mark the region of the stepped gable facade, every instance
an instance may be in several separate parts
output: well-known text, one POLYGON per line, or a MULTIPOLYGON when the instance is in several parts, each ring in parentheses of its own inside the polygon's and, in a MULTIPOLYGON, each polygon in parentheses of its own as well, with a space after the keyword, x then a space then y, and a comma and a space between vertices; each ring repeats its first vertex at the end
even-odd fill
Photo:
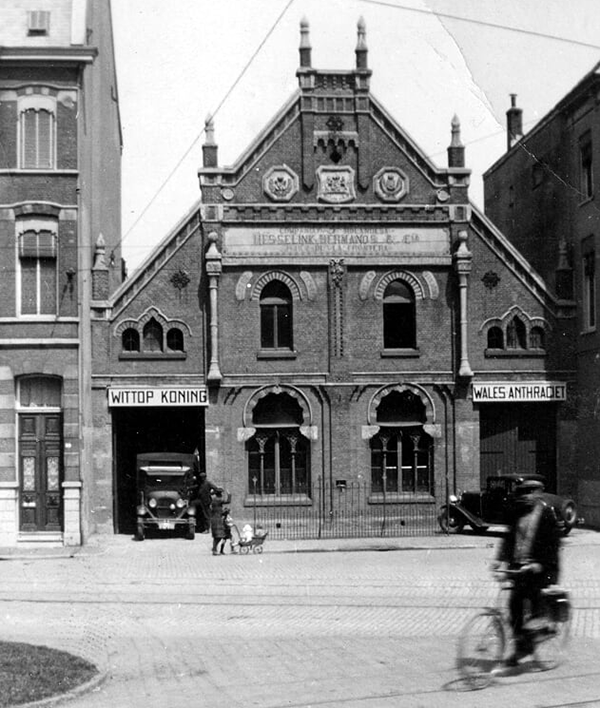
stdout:
POLYGON ((297 91, 232 167, 220 167, 213 120, 207 120, 200 180, 201 200, 95 317, 94 420, 97 435, 95 473, 98 494, 90 510, 101 529, 130 532, 135 522, 135 488, 132 472, 136 453, 163 450, 197 451, 200 467, 232 494, 232 514, 239 521, 261 518, 274 530, 319 508, 325 519, 337 519, 354 489, 362 492, 350 509, 355 516, 383 508, 391 525, 433 518, 449 493, 478 486, 487 475, 518 470, 546 473, 551 489, 572 490, 573 470, 560 451, 571 430, 571 371, 559 303, 524 258, 468 199, 469 176, 457 118, 452 119, 447 168, 436 167, 371 93, 366 30, 363 20, 358 23, 354 69, 325 71, 312 67, 308 22, 301 22, 297 91))

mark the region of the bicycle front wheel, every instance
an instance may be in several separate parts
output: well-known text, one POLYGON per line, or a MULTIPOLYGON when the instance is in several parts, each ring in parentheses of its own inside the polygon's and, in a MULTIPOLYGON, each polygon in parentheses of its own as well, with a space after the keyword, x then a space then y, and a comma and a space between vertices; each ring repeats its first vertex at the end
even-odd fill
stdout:
POLYGON ((485 611, 474 616, 466 625, 459 636, 457 652, 457 669, 462 679, 467 683, 468 687, 474 690, 484 688, 490 684, 494 676, 494 672, 500 668, 503 659, 505 647, 505 636, 504 627, 500 615, 495 611, 485 611))
POLYGON ((534 637, 534 659, 539 669, 543 671, 549 670, 558 666, 561 662, 569 639, 571 622, 569 617, 566 621, 560 622, 552 621, 537 631, 534 637))

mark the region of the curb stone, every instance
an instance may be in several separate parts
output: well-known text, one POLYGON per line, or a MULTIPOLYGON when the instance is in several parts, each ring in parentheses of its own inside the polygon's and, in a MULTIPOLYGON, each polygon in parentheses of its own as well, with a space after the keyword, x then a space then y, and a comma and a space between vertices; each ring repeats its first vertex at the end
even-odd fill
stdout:
POLYGON ((104 671, 99 671, 93 678, 86 682, 69 690, 69 691, 32 702, 15 704, 15 708, 49 708, 62 702, 70 700, 94 690, 102 684, 108 676, 108 672, 104 671))

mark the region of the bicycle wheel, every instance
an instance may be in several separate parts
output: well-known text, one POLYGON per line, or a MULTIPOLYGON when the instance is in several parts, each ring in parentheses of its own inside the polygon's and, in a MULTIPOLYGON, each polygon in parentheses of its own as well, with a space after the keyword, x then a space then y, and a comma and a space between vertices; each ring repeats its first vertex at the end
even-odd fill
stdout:
POLYGON ((466 625, 459 636, 457 652, 457 669, 462 678, 472 690, 481 689, 489 685, 493 679, 494 673, 501 665, 503 659, 505 647, 505 636, 504 627, 500 615, 494 610, 482 612, 474 616, 466 625))
POLYGON ((542 671, 550 670, 556 667, 560 664, 569 639, 571 619, 562 622, 550 621, 544 626, 537 630, 533 639, 534 647, 534 652, 533 656, 538 668, 542 671))

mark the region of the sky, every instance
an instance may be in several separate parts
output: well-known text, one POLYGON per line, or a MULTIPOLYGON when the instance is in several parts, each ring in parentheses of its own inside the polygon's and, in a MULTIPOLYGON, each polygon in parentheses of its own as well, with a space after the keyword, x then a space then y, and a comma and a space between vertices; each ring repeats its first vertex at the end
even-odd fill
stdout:
POLYGON ((597 0, 329 0, 111 0, 123 138, 122 177, 122 248, 131 274, 188 212, 200 196, 197 171, 201 165, 205 118, 213 114, 220 166, 232 165, 297 89, 299 25, 303 17, 309 21, 313 68, 349 70, 355 66, 356 26, 360 16, 366 22, 369 66, 372 70, 371 92, 419 146, 439 167, 446 167, 452 115, 459 115, 467 165, 472 171, 470 194, 476 205, 483 208, 482 173, 506 151, 505 115, 513 92, 523 112, 524 128, 528 132, 600 59, 600 7, 597 0))

